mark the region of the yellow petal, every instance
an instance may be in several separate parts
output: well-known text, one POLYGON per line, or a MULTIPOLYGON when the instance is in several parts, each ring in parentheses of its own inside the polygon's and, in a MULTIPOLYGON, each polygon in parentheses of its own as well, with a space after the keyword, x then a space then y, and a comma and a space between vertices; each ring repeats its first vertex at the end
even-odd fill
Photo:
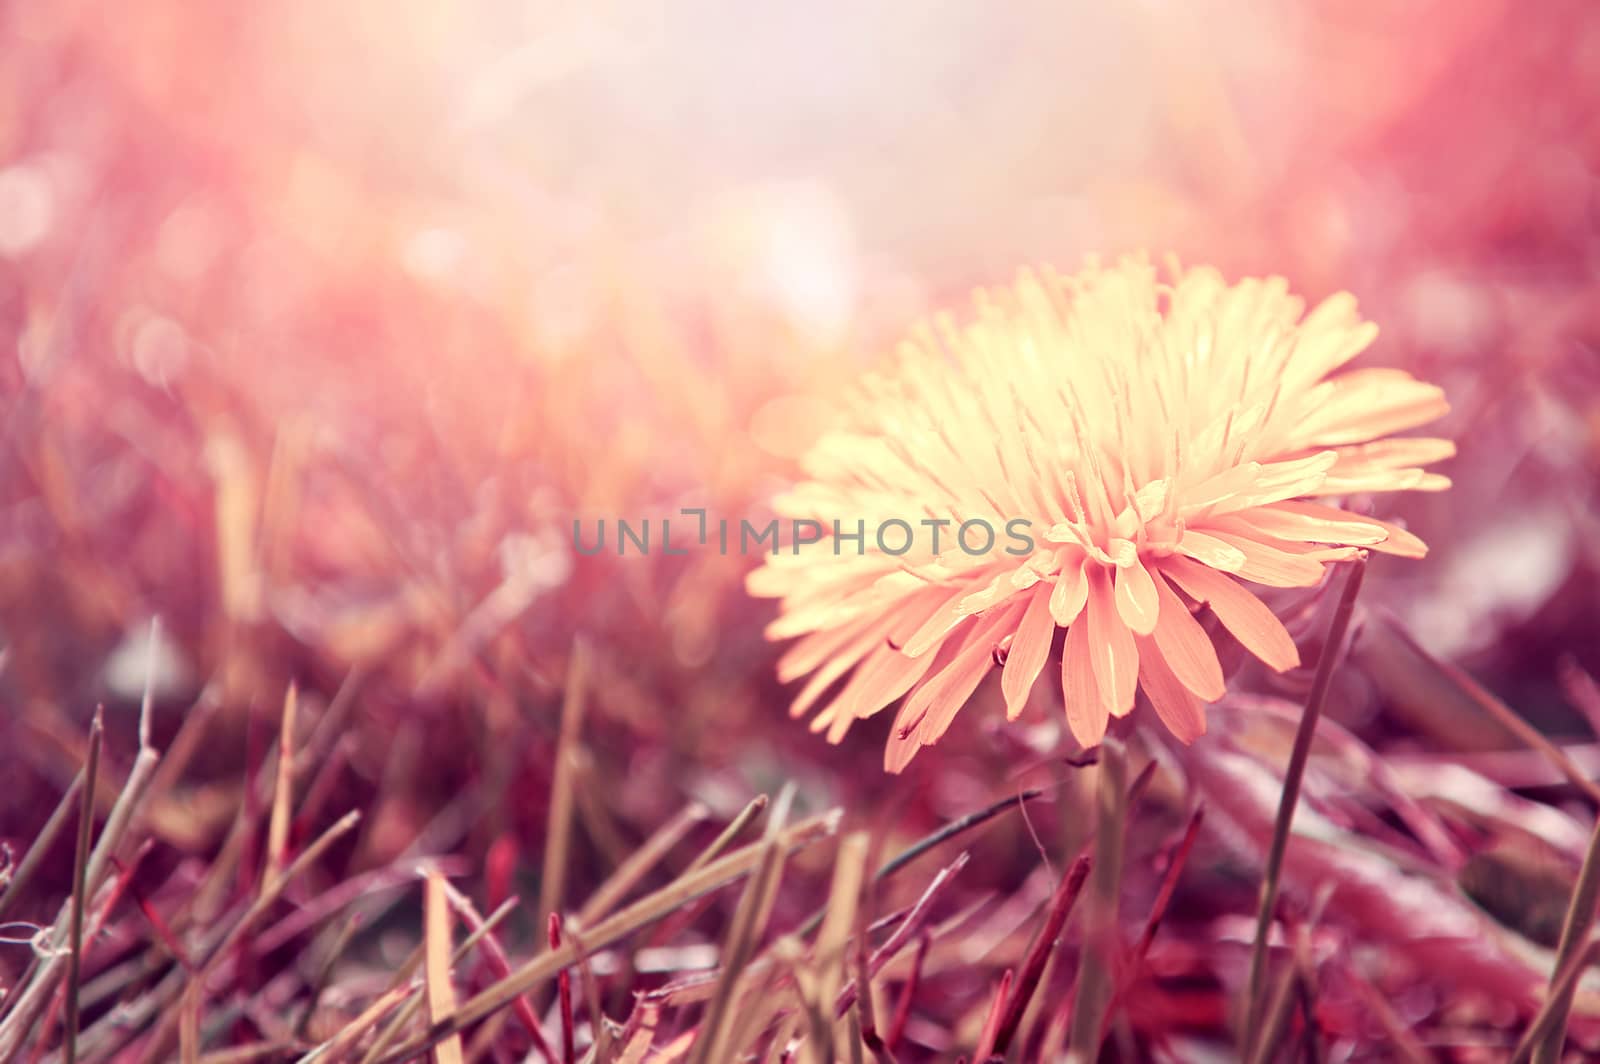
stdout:
POLYGON ((1272 668, 1281 672, 1300 665, 1298 650, 1288 632, 1268 607, 1227 575, 1185 558, 1173 556, 1163 560, 1161 572, 1170 576, 1192 597, 1207 604, 1226 628, 1252 653, 1272 668))

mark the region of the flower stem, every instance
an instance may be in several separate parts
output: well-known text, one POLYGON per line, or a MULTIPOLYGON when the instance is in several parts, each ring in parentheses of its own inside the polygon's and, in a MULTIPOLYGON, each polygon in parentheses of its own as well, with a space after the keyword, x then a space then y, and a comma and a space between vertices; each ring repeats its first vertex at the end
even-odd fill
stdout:
POLYGON ((1079 970, 1070 1029, 1069 1060, 1087 1063, 1098 1057, 1105 1012, 1116 982, 1114 969, 1118 945, 1118 901, 1123 856, 1126 803, 1126 761, 1121 742, 1109 736, 1102 742, 1099 766, 1098 819, 1090 891, 1086 901, 1084 947, 1079 970))
POLYGON ((1265 1003, 1265 972, 1268 934, 1276 904, 1285 853, 1314 734, 1340 653, 1365 571, 1366 557, 1364 552, 1351 565, 1322 649, 1304 712, 1301 718, 1287 768, 1262 883, 1246 995, 1241 1055, 1248 1057, 1255 1042, 1265 1003))

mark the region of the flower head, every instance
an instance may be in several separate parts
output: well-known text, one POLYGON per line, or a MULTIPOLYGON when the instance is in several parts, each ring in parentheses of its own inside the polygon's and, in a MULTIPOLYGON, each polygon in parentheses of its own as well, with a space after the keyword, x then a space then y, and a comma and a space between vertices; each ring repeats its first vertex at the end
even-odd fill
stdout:
POLYGON ((869 378, 850 404, 845 424, 820 440, 805 458, 807 480, 777 502, 781 517, 821 524, 824 543, 773 555, 748 579, 751 593, 783 599, 769 638, 803 637, 779 660, 782 680, 811 675, 792 706, 799 717, 830 695, 811 725, 837 742, 853 722, 904 698, 886 753, 886 767, 895 772, 943 734, 989 670, 998 666, 1008 719, 1018 717, 1062 627, 1060 685, 1069 729, 1085 747, 1100 742, 1110 717, 1130 714, 1141 689, 1164 724, 1186 743, 1205 731, 1204 705, 1224 694, 1223 668, 1201 618, 1206 610, 1249 651, 1277 671, 1298 666, 1298 649, 1281 622, 1245 584, 1310 588, 1322 579, 1325 565, 1367 549, 1420 558, 1425 545, 1396 526, 1314 500, 1372 492, 1444 489, 1449 481, 1422 468, 1455 452, 1448 439, 1389 437, 1446 413, 1443 391, 1395 368, 1344 369, 1377 335, 1344 292, 1309 311, 1279 277, 1227 284, 1214 268, 1170 269, 1168 280, 1141 258, 1106 267, 1092 263, 1074 276, 1029 271, 1009 290, 979 293, 969 325, 938 316, 904 344, 894 369, 869 378))

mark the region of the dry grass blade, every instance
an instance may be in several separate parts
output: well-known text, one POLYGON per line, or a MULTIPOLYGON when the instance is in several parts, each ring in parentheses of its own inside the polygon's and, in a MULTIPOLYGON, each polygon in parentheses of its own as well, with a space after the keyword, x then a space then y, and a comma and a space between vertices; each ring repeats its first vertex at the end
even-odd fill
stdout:
POLYGON ((969 862, 970 855, 963 852, 933 880, 910 910, 874 923, 868 928, 868 934, 895 921, 899 921, 889 940, 877 948, 866 962, 866 982, 854 979, 838 994, 834 1009, 835 1017, 843 1017, 859 999, 858 989, 870 985, 870 980, 886 967, 913 937, 917 936, 918 949, 913 959, 907 986, 902 993, 885 1046, 891 1048, 903 1034, 916 984, 920 977, 931 941, 966 923, 972 915, 986 906, 991 898, 982 898, 968 905, 941 923, 928 928, 927 924, 934 902, 952 883, 955 875, 969 862))
POLYGON ((578 911, 575 918, 581 926, 588 926, 609 912, 633 886, 696 826, 705 820, 710 812, 700 803, 690 803, 632 853, 589 898, 578 911))
MULTIPOLYGON (((764 813, 769 803, 768 795, 758 793, 718 835, 713 841, 690 862, 683 874, 688 875, 697 871, 718 857, 764 813)), ((648 941, 652 946, 670 941, 696 920, 715 900, 707 895, 696 904, 686 907, 652 931, 648 941)))
POLYGON ((1174 849, 1146 924, 1135 950, 1135 959, 1141 959, 1147 954, 1166 912, 1203 821, 1204 807, 1196 807, 1189 820, 1182 838, 1174 849))
POLYGON ((757 794, 724 829, 690 864, 686 870, 686 874, 697 871, 719 855, 738 838, 751 823, 764 812, 770 800, 766 794, 757 794))
MULTIPOLYGON (((1600 895, 1600 818, 1597 819, 1564 919, 1551 975, 1551 986, 1545 1009, 1551 1013, 1549 1032, 1533 1054, 1534 1064, 1552 1064, 1560 1058, 1573 992, 1571 986, 1564 991, 1557 990, 1558 977, 1573 960, 1590 936, 1600 895)), ((1561 671, 1561 680, 1568 698, 1593 723, 1600 719, 1600 693, 1591 677, 1575 663, 1567 661, 1561 671)))
POLYGON ((865 880, 866 863, 870 841, 867 832, 856 832, 842 839, 835 861, 826 916, 821 927, 814 952, 813 963, 818 973, 819 1001, 830 1001, 835 997, 843 980, 843 966, 852 931, 856 924, 858 907, 865 880))
MULTIPOLYGON (((179 910, 179 914, 192 914, 201 924, 214 919, 223 907, 231 877, 240 866, 253 830, 251 818, 241 816, 235 818, 201 885, 179 910)), ((360 668, 352 668, 327 707, 314 724, 310 738, 294 755, 292 768, 297 775, 316 758, 325 757, 341 734, 365 675, 360 668)), ((194 714, 187 720, 170 752, 184 762, 202 735, 197 725, 215 708, 204 698, 201 705, 208 708, 206 714, 194 714)), ((263 772, 245 780, 244 801, 266 804, 272 797, 277 774, 263 772)), ((279 740, 274 739, 262 764, 281 765, 279 740)), ((163 766, 163 791, 172 785, 163 766)))
MULTIPOLYGON (((65 908, 55 922, 56 932, 51 938, 48 955, 36 969, 27 984, 14 989, 6 998, 4 1016, 0 1021, 0 1063, 12 1060, 35 1031, 35 1025, 64 974, 69 915, 65 908)), ((84 893, 93 897, 104 879, 113 855, 121 844, 146 794, 160 757, 151 749, 142 748, 89 856, 84 893)), ((86 792, 92 794, 94 789, 85 787, 86 792)))
MULTIPOLYGON (((443 880, 443 888, 452 904, 474 932, 482 929, 483 953, 495 978, 503 978, 511 972, 510 964, 496 936, 479 915, 469 898, 454 889, 447 880, 443 880)), ((554 1064, 555 1056, 544 1036, 533 1007, 525 996, 519 995, 512 1003, 512 1009, 532 1038, 535 1048, 544 1059, 554 1064)))
MULTIPOLYGON (((430 1022, 437 1024, 446 1021, 455 1010, 456 1000, 451 971, 450 908, 444 889, 442 876, 436 871, 431 871, 425 880, 424 901, 424 933, 426 993, 430 1022)), ((464 1064, 460 1036, 452 1035, 440 1041, 434 1050, 436 1064, 464 1064)))
MULTIPOLYGON (((585 935, 585 949, 600 950, 652 923, 706 893, 749 874, 758 865, 765 844, 751 844, 678 879, 596 924, 585 935)), ((508 1005, 512 999, 553 976, 577 960, 578 951, 571 942, 556 950, 544 952, 498 982, 462 1003, 449 1023, 433 1026, 422 1038, 402 1046, 379 1058, 384 1064, 394 1064, 419 1055, 442 1038, 508 1005)), ((779 833, 780 843, 785 850, 794 850, 829 836, 836 830, 841 812, 834 810, 799 822, 779 833)))
POLYGON ((1302 987, 1314 985, 1315 969, 1310 936, 1312 927, 1320 922, 1333 891, 1333 884, 1325 884, 1315 897, 1307 920, 1295 929, 1293 945, 1293 963, 1286 967, 1274 987, 1269 1007, 1262 1015, 1263 1024, 1250 1061, 1254 1064, 1266 1064, 1274 1059, 1300 997, 1302 987))
POLYGON ((1080 855, 1063 876, 1050 902, 1045 924, 1031 944, 1014 984, 1015 988, 998 1019, 990 1046, 990 1052, 1006 1054, 1029 1002, 1039 984, 1047 963, 1054 951, 1091 868, 1091 859, 1086 855, 1080 855))
MULTIPOLYGON (((857 922, 858 910, 865 881, 870 838, 867 832, 855 832, 841 840, 835 860, 826 913, 813 951, 811 980, 815 992, 808 997, 817 1016, 825 1017, 824 1005, 834 1000, 844 980, 846 957, 857 922)), ((821 1032, 814 1031, 803 1047, 805 1058, 813 1062, 832 1060, 832 1045, 827 1042, 830 1032, 824 1017, 821 1032)))
POLYGON ((182 981, 173 984, 171 996, 154 1002, 159 1009, 160 1019, 150 1040, 147 1055, 159 1056, 169 1043, 174 1014, 168 1006, 172 1000, 180 999, 190 982, 197 982, 203 986, 214 970, 280 897, 284 888, 323 856, 329 848, 355 828, 362 820, 361 812, 352 809, 300 853, 270 887, 264 888, 239 919, 222 934, 205 954, 194 971, 181 970, 182 981))
POLYGON ((151 721, 153 702, 154 686, 161 635, 160 617, 152 617, 147 642, 144 680, 139 711, 137 736, 140 750, 151 748, 151 721))
POLYGON ((775 1060, 788 1064, 793 1059, 789 1048, 795 1037, 802 1019, 796 1011, 780 1022, 766 1050, 760 1059, 765 1064, 766 1061, 775 1060))
POLYGON ((636 1007, 622 1036, 622 1045, 614 1064, 642 1064, 652 1046, 659 1022, 659 1006, 641 1002, 636 1007))
POLYGON ((1410 1064, 1430 1064, 1435 1058, 1418 1040, 1410 1027, 1395 1012, 1387 996, 1355 973, 1351 971, 1348 975, 1349 983, 1356 988, 1363 1002, 1382 1027, 1391 1050, 1396 1057, 1410 1064))
POLYGON ((180 1003, 179 1030, 179 1052, 181 1064, 197 1064, 200 1056, 200 1024, 201 996, 199 984, 190 983, 180 1003))
POLYGON ((851 1012, 847 1018, 847 1027, 844 1036, 849 1054, 847 1058, 850 1064, 864 1064, 864 1059, 862 1053, 864 1042, 859 1012, 851 1012))
POLYGON ((969 862, 971 856, 963 851, 951 864, 940 870, 904 919, 888 939, 875 950, 869 962, 869 972, 874 973, 924 926, 935 901, 954 880, 956 876, 969 862))
POLYGON ((1121 743, 1109 737, 1101 744, 1095 849, 1089 903, 1085 919, 1084 946, 1073 1005, 1069 1043, 1072 1059, 1084 1062, 1097 1060, 1106 1010, 1114 989, 1112 982, 1118 938, 1118 901, 1124 841, 1124 823, 1127 800, 1126 759, 1121 743))
POLYGON ((331 979, 337 962, 344 954, 354 934, 361 925, 359 914, 351 914, 341 924, 325 952, 310 986, 306 1005, 295 1026, 296 1039, 304 1039, 324 993, 331 979))
POLYGON ((929 950, 931 941, 929 936, 925 935, 919 939, 909 975, 902 989, 885 1043, 886 1050, 891 1053, 903 1038, 929 950))
POLYGON ((855 1028, 861 1041, 879 1064, 885 1064, 894 1060, 877 1028, 876 1011, 873 986, 868 972, 866 946, 867 935, 864 927, 857 932, 854 954, 855 983, 857 988, 856 1001, 856 1014, 859 1018, 855 1028))
POLYGON ((1582 713, 1593 732, 1600 737, 1600 684, 1570 656, 1560 662, 1558 676, 1563 692, 1568 701, 1582 713))
POLYGON ((723 1060, 730 1033, 731 1020, 729 1008, 735 996, 740 978, 765 927, 781 870, 784 853, 781 841, 781 832, 794 796, 793 783, 785 785, 778 795, 762 842, 757 872, 748 881, 732 920, 722 952, 720 976, 689 1059, 691 1064, 704 1064, 723 1060))
POLYGON ((208 955, 201 965, 202 974, 209 970, 250 929, 281 895, 286 886, 319 860, 335 843, 357 827, 363 821, 360 810, 351 810, 332 825, 296 856, 273 885, 265 889, 208 955))
POLYGON ((1006 969, 1002 974, 983 1025, 972 1059, 979 1062, 988 1061, 995 1053, 995 1043, 1006 1009, 1014 976, 1012 969, 1006 969))
MULTIPOLYGON (((422 962, 424 947, 420 946, 403 964, 384 993, 400 990, 406 1001, 402 1008, 382 1030, 361 1059, 364 1064, 379 1057, 421 1006, 423 999, 414 986, 406 985, 422 962)), ((516 906, 518 899, 512 898, 507 900, 465 938, 452 955, 451 965, 459 965, 477 944, 506 918, 516 906)), ((311 1064, 327 1047, 320 1048, 302 1059, 300 1064, 311 1064)), ((341 1030, 327 1045, 331 1046, 344 1037, 345 1031, 341 1030)), ((553 1064, 553 1058, 547 1054, 546 1060, 553 1064)))
POLYGON ((94 819, 94 799, 104 730, 102 710, 97 709, 91 725, 87 760, 83 771, 85 783, 82 791, 74 865, 69 946, 69 966, 66 1005, 64 1059, 69 1064, 76 1062, 80 1003, 81 957, 84 939, 84 912, 86 904, 87 873, 94 819))
POLYGON ((584 996, 589 1011, 593 1035, 592 1056, 597 1061, 609 1060, 612 1052, 611 1037, 603 1010, 603 1001, 596 976, 578 926, 573 922, 569 922, 564 929, 566 935, 579 955, 578 969, 584 996))
POLYGON ((1309 928, 1303 926, 1296 938, 1295 951, 1296 995, 1303 1019, 1302 1052, 1308 1064, 1320 1064, 1324 1057, 1316 1019, 1317 977, 1316 965, 1309 928))
MULTIPOLYGON (((1009 808, 1015 807, 1021 809, 1023 804, 1041 796, 1044 791, 1035 789, 1008 797, 942 826, 905 849, 878 869, 871 878, 873 883, 882 882, 902 869, 922 855, 963 833, 992 819, 1009 808)), ((803 936, 815 931, 825 916, 825 909, 819 909, 799 927, 797 933, 803 936)))
POLYGON ((585 644, 580 640, 575 642, 569 657, 543 857, 538 917, 541 927, 562 904, 573 820, 575 776, 578 768, 577 747, 585 705, 588 674, 588 655, 585 644))
POLYGON ((1551 978, 1551 988, 1544 1010, 1551 1012, 1549 1032, 1533 1055, 1534 1064, 1554 1064, 1560 1059, 1574 988, 1558 989, 1558 977, 1575 959, 1590 939, 1595 919, 1597 901, 1600 897, 1600 819, 1598 817, 1564 917, 1551 978))
POLYGON ((1140 974, 1140 969, 1164 918, 1203 820, 1204 807, 1197 806, 1190 817, 1182 837, 1172 849, 1166 870, 1142 932, 1130 955, 1130 963, 1118 985, 1111 1007, 1113 1012, 1119 1008, 1140 974))
MULTIPOLYGON (((510 1021, 510 1012, 502 1011, 487 1018, 476 1030, 466 1045, 465 1056, 467 1064, 479 1064, 486 1059, 510 1021)), ((537 1058, 533 1055, 537 1050, 530 1050, 525 1059, 531 1063, 537 1058)))
MULTIPOLYGON (((724 1056, 712 1060, 750 1058, 764 1031, 776 1031, 786 1018, 795 1020, 793 1037, 802 1051, 808 1044, 820 1047, 828 1064, 833 1064, 831 1027, 817 997, 816 981, 803 965, 805 951, 799 939, 787 934, 773 944, 769 952, 770 963, 749 965, 738 992, 736 1003, 729 1011, 730 1021, 724 1056), (796 1007, 785 1011, 784 1004, 791 997, 796 1007)), ((792 1050, 785 1055, 792 1062, 798 1055, 792 1050)))
POLYGON ((1273 992, 1269 1008, 1265 1011, 1255 1050, 1250 1058, 1251 1064, 1267 1064, 1275 1056, 1296 1004, 1299 973, 1294 967, 1287 967, 1282 973, 1273 992))
POLYGON ((31 882, 45 856, 58 838, 79 805, 78 798, 83 788, 85 773, 80 769, 62 796, 48 820, 27 850, 8 883, 0 894, 0 921, 4 918, 12 906, 31 882))
MULTIPOLYGON (((575 1064, 575 1024, 572 1002, 569 969, 563 968, 558 974, 558 999, 561 1041, 561 1064, 575 1064)), ((548 920, 548 945, 552 951, 560 949, 562 944, 560 917, 552 911, 548 920)))
POLYGON ((290 1043, 262 1042, 204 1054, 199 1059, 199 1064, 249 1064, 254 1061, 266 1059, 276 1060, 285 1059, 294 1046, 290 1043))
POLYGON ((353 1020, 342 1028, 328 1041, 311 1052, 301 1057, 297 1064, 314 1064, 318 1061, 339 1059, 345 1056, 366 1032, 377 1024, 383 1016, 413 994, 412 987, 402 985, 389 988, 376 999, 353 1020))
POLYGON ((752 965, 736 1007, 731 1036, 727 1041, 730 1051, 750 1054, 764 1030, 777 1028, 776 1018, 785 1013, 778 1005, 788 991, 794 1006, 788 1013, 801 1021, 796 1025, 797 1051, 788 1054, 789 1059, 809 1063, 835 1064, 834 1033, 843 1029, 832 1025, 820 1003, 817 972, 805 965, 805 950, 800 941, 791 935, 780 938, 769 950, 766 964, 752 965))
POLYGON ((1283 862, 1314 734, 1341 650, 1365 571, 1366 557, 1364 553, 1351 563, 1319 659, 1311 688, 1292 747, 1259 894, 1256 923, 1243 1014, 1241 1050, 1247 1057, 1256 1041, 1256 1032, 1265 1003, 1265 977, 1268 932, 1275 910, 1283 862))
POLYGON ((1553 982, 1545 1003, 1530 1025, 1510 1058, 1510 1064, 1524 1064, 1534 1058, 1535 1053, 1557 1035, 1565 1019, 1572 997, 1582 973, 1600 958, 1600 941, 1590 941, 1567 962, 1553 982))
POLYGON ((273 796, 267 838, 265 867, 262 882, 263 891, 275 883, 283 868, 290 826, 290 811, 294 769, 294 738, 296 723, 298 697, 296 688, 292 683, 287 690, 283 706, 273 796))

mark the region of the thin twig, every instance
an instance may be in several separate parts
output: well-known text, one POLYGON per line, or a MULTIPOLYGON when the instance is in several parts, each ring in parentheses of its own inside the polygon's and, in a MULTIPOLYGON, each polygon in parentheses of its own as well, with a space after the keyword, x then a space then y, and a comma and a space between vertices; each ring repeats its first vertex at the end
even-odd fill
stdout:
POLYGON ((1041 796, 1044 792, 1038 789, 1031 789, 1015 795, 1008 796, 980 810, 949 823, 910 846, 880 868, 874 876, 874 881, 883 881, 928 850, 965 831, 994 817, 1008 808, 1021 805, 1041 796))
MULTIPOLYGON (((977 811, 950 822, 912 844, 878 869, 872 878, 872 883, 880 883, 905 867, 921 855, 964 832, 984 823, 1012 807, 1022 808, 1023 804, 1043 795, 1043 790, 1033 789, 1009 796, 977 811)), ((825 913, 825 909, 818 909, 795 932, 802 936, 810 934, 820 925, 825 913)))

